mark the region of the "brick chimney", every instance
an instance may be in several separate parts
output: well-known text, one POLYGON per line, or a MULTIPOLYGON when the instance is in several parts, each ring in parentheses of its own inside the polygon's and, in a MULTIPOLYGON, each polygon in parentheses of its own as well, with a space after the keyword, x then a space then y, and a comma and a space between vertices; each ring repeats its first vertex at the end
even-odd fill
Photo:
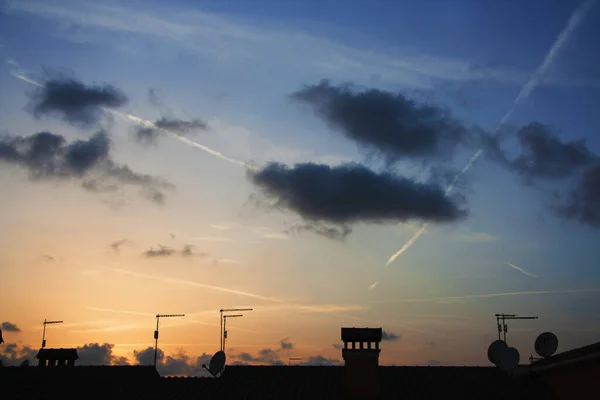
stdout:
POLYGON ((344 343, 343 356, 345 363, 345 368, 343 376, 343 387, 348 398, 374 399, 378 397, 380 391, 378 362, 380 350, 379 345, 382 339, 382 328, 341 328, 341 338, 344 343))

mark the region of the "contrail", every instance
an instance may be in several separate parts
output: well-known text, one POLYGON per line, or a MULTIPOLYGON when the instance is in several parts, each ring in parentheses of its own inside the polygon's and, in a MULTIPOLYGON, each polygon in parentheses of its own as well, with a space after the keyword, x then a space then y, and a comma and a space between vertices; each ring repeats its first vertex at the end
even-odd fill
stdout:
POLYGON ((105 312, 119 313, 126 314, 134 315, 149 316, 155 316, 155 314, 139 312, 123 310, 110 309, 106 308, 102 308, 87 306, 86 308, 90 310, 105 312))
POLYGON ((149 275, 120 269, 113 269, 113 271, 120 273, 148 279, 158 280, 169 283, 182 284, 184 285, 197 287, 239 295, 250 297, 270 302, 283 303, 283 301, 273 298, 262 296, 255 294, 237 290, 222 287, 199 283, 197 282, 172 278, 149 275))
MULTIPOLYGON (((214 156, 220 159, 236 165, 244 167, 251 170, 257 170, 257 167, 248 163, 228 157, 219 152, 197 142, 189 139, 167 129, 158 126, 151 121, 112 109, 105 107, 101 107, 106 111, 112 114, 145 127, 154 129, 163 133, 191 147, 198 149, 214 156)), ((11 75, 27 83, 40 87, 44 87, 44 85, 20 73, 11 70, 11 75)))
POLYGON ((507 262, 505 262, 506 265, 519 271, 524 274, 534 278, 538 278, 538 276, 534 274, 530 273, 519 267, 511 263, 507 262))
POLYGON ((556 290, 534 291, 512 292, 481 294, 445 297, 423 298, 402 299, 388 300, 371 301, 368 303, 400 303, 423 302, 450 300, 457 300, 481 298, 488 298, 512 296, 536 295, 545 294, 556 294, 579 293, 587 293, 600 292, 600 288, 598 289, 578 289, 556 290))
MULTIPOLYGON (((595 0, 588 0, 577 7, 569 19, 566 26, 557 37, 541 64, 522 88, 515 99, 510 109, 506 112, 493 132, 495 134, 506 122, 520 103, 527 98, 540 81, 541 77, 548 69, 561 49, 577 27, 581 22, 587 12, 594 4, 595 0)), ((411 247, 422 234, 428 224, 426 222, 409 240, 403 247, 390 257, 384 267, 387 267, 402 254, 411 247)), ((461 176, 467 172, 484 151, 480 148, 475 153, 461 172, 456 175, 446 191, 446 195, 450 194, 455 184, 461 176)))

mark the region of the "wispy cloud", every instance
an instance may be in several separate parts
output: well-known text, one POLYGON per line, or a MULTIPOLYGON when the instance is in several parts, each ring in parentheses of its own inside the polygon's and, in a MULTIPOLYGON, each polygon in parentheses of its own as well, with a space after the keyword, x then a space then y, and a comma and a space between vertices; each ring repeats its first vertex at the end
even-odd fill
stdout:
POLYGON ((544 294, 558 294, 581 293, 595 293, 600 292, 600 288, 598 289, 576 289, 556 290, 534 291, 512 292, 481 294, 457 296, 423 298, 396 299, 372 301, 368 303, 400 303, 423 302, 434 302, 458 300, 462 300, 484 298, 504 297, 509 296, 543 295, 544 294))
POLYGON ((124 324, 120 325, 113 325, 101 328, 78 329, 74 329, 70 330, 71 332, 78 333, 106 332, 114 332, 130 330, 141 329, 146 329, 147 327, 143 325, 137 324, 124 324))
POLYGON ((242 262, 238 260, 232 259, 223 258, 221 259, 214 259, 213 262, 217 264, 241 264, 242 262))
POLYGON ((388 51, 375 51, 371 49, 357 47, 298 31, 266 28, 253 23, 206 12, 164 8, 153 14, 147 9, 128 7, 122 3, 106 2, 99 3, 88 1, 66 1, 59 4, 49 4, 44 1, 23 1, 9 3, 8 12, 22 12, 55 21, 62 25, 65 39, 104 42, 112 40, 116 48, 122 46, 123 34, 135 38, 162 42, 217 61, 248 60, 273 60, 273 54, 277 54, 277 61, 290 68, 300 68, 319 75, 334 75, 343 80, 353 80, 376 76, 382 81, 426 87, 440 79, 456 81, 487 80, 511 84, 521 84, 527 80, 527 74, 499 67, 477 68, 468 61, 418 53, 410 49, 397 47, 388 51), (77 32, 63 28, 72 25, 79 27, 77 32), (111 37, 105 33, 115 33, 111 37), (135 14, 134 20, 128 17, 135 14))
POLYGON ((87 306, 86 308, 90 310, 98 311, 103 312, 107 312, 125 314, 135 315, 146 316, 155 316, 155 314, 149 313, 139 312, 135 311, 121 310, 106 308, 101 308, 97 307, 87 306))
POLYGON ((287 235, 283 233, 265 233, 261 236, 264 238, 269 239, 286 240, 290 240, 290 237, 287 235))
POLYGON ((522 273, 526 275, 534 278, 538 278, 538 275, 533 274, 528 272, 521 268, 511 263, 507 262, 505 262, 506 265, 512 268, 517 270, 522 273))
POLYGON ((230 229, 230 226, 225 224, 210 224, 209 226, 214 229, 222 230, 226 230, 230 229))

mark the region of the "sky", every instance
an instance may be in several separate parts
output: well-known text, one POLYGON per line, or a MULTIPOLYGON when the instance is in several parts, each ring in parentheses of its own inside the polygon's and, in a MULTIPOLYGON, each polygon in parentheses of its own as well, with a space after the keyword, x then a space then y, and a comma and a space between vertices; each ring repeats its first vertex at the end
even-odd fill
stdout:
POLYGON ((160 319, 159 370, 164 374, 202 374, 201 366, 219 347, 219 308, 253 308, 228 322, 227 364, 286 364, 293 356, 308 364, 341 363, 340 327, 382 327, 385 333, 380 358, 381 365, 489 365, 486 348, 497 336, 495 313, 537 316, 538 320, 509 322, 508 342, 528 361, 538 333, 555 332, 561 352, 595 342, 600 332, 600 317, 592 305, 600 301, 600 213, 600 115, 596 111, 600 105, 600 3, 592 1, 312 1, 68 1, 4 1, 0 8, 0 207, 0 319, 5 343, 0 346, 5 365, 31 358, 40 345, 44 319, 65 321, 46 327, 47 347, 78 347, 82 363, 151 363, 156 313, 186 316, 160 319))

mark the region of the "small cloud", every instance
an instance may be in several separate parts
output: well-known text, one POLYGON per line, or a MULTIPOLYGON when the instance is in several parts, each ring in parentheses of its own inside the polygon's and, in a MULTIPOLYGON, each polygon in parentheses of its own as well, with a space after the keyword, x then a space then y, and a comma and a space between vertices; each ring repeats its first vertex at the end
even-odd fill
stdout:
POLYGON ((118 253, 120 250, 121 246, 131 244, 133 244, 134 243, 126 239, 120 239, 122 240, 118 240, 110 244, 111 249, 118 253))
POLYGON ((523 269, 511 263, 505 262, 506 265, 524 274, 533 278, 538 278, 538 275, 536 275, 526 271, 523 269))
POLYGON ((331 346, 337 350, 341 350, 343 349, 343 345, 339 344, 334 344, 331 346))
POLYGON ((15 67, 19 68, 20 66, 18 62, 12 58, 7 58, 6 61, 7 64, 15 67))
POLYGON ((87 85, 74 79, 62 77, 48 80, 42 87, 31 94, 31 105, 33 115, 37 118, 43 115, 57 115, 67 122, 79 126, 88 127, 99 122, 100 118, 104 116, 104 107, 117 108, 125 105, 128 101, 128 97, 113 85, 87 85))
POLYGON ((398 335, 394 333, 383 330, 382 335, 382 340, 385 341, 396 341, 400 339, 400 335, 398 335))
POLYGON ((209 226, 214 229, 222 230, 226 230, 230 229, 230 226, 226 224, 210 224, 209 226))
POLYGON ((378 285, 378 281, 374 282, 374 283, 370 285, 368 289, 371 290, 372 290, 378 285))
POLYGON ((285 351, 287 351, 293 349, 294 345, 293 343, 289 341, 289 337, 287 337, 280 340, 280 350, 285 351))
POLYGON ((41 257, 42 259, 46 261, 51 262, 55 260, 55 258, 51 256, 46 254, 42 254, 41 257))
POLYGON ((144 254, 147 257, 168 257, 176 253, 177 252, 176 250, 166 246, 159 245, 159 248, 157 249, 152 248, 146 251, 144 254))
POLYGON ((16 324, 6 321, 1 323, 0 326, 2 329, 3 330, 7 332, 21 332, 21 329, 16 326, 16 324))

